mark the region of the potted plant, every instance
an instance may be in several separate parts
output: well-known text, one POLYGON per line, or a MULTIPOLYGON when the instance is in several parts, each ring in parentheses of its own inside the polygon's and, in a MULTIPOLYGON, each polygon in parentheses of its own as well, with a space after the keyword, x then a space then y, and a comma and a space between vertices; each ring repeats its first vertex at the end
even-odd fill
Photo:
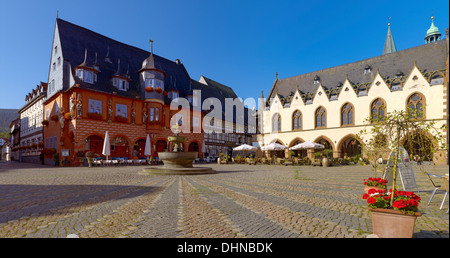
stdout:
POLYGON ((220 153, 219 155, 218 164, 228 164, 228 159, 229 161, 230 157, 224 153, 220 153))
POLYGON ((159 94, 163 92, 163 91, 160 87, 156 87, 155 90, 155 92, 159 93, 159 94))
POLYGON ((372 225, 374 234, 381 238, 412 238, 414 230, 415 222, 417 217, 421 216, 421 212, 418 212, 418 208, 421 198, 412 192, 396 191, 392 195, 392 191, 388 192, 384 190, 380 190, 370 189, 368 193, 363 195, 363 199, 367 200, 368 207, 372 214, 372 225), (394 200, 391 206, 391 199, 394 200))
POLYGON ((93 163, 93 159, 95 155, 96 154, 92 151, 87 151, 89 152, 86 152, 85 156, 86 156, 89 166, 89 168, 91 168, 93 163))
POLYGON ((366 194, 368 193, 369 189, 382 190, 386 190, 386 185, 388 181, 388 180, 380 178, 381 177, 375 178, 373 178, 371 177, 366 180, 365 178, 364 181, 364 186, 365 184, 364 190, 366 194))
POLYGON ((85 152, 81 150, 77 152, 77 156, 79 160, 80 165, 79 165, 80 167, 83 166, 85 156, 85 152))
POLYGON ((322 166, 329 166, 329 156, 331 156, 333 152, 333 150, 331 149, 324 149, 322 152, 322 166))
POLYGON ((49 123, 49 121, 47 120, 43 120, 42 123, 42 125, 47 126, 49 123))
POLYGON ((153 92, 154 91, 153 87, 149 86, 148 85, 145 89, 146 92, 153 92))

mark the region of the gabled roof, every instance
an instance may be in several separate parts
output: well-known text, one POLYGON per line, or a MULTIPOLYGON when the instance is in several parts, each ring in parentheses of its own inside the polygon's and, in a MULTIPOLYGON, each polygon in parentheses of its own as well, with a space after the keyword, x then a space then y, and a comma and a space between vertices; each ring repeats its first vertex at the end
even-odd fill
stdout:
POLYGON ((414 61, 416 61, 417 65, 422 72, 428 72, 446 69, 446 63, 448 52, 446 40, 441 40, 428 44, 426 44, 404 50, 367 59, 351 63, 283 79, 278 78, 273 86, 268 98, 269 99, 274 97, 276 93, 284 97, 288 96, 298 88, 302 93, 315 93, 320 84, 314 84, 314 78, 318 76, 322 85, 327 89, 335 89, 339 87, 339 83, 343 83, 348 79, 354 85, 369 83, 373 82, 378 70, 384 79, 394 78, 399 71, 406 75, 411 71, 414 66, 414 61), (370 67, 371 73, 364 73, 365 67, 370 67))
MULTIPOLYGON (((144 94, 144 89, 140 88, 138 71, 142 68, 143 61, 150 56, 150 52, 125 44, 61 19, 56 19, 61 45, 61 49, 64 60, 70 62, 72 69, 72 73, 75 75, 74 68, 85 61, 85 50, 87 51, 86 60, 87 64, 94 64, 95 58, 100 71, 97 76, 97 82, 92 85, 84 82, 75 77, 75 83, 80 84, 80 87, 84 87, 95 90, 110 93, 116 91, 118 95, 130 97, 140 96, 143 100, 144 94), (122 72, 129 68, 130 82, 130 86, 127 92, 118 90, 111 85, 110 77, 117 72, 119 58, 122 72), (110 62, 105 58, 109 57, 110 62)), ((190 77, 183 64, 174 62, 157 55, 153 53, 154 62, 154 66, 159 69, 164 71, 167 75, 164 82, 166 90, 175 89, 179 91, 181 96, 186 95, 192 90, 190 84, 190 77)))

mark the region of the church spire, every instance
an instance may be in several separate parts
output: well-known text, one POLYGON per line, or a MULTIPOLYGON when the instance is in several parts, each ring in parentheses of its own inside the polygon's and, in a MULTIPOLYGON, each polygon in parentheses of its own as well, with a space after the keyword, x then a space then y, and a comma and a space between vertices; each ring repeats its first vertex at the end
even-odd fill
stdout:
MULTIPOLYGON (((390 27, 391 23, 389 22, 388 25, 388 30, 386 39, 383 52, 383 55, 386 54, 392 53, 397 51, 395 45, 393 37, 391 31, 390 27)), ((391 17, 389 17, 389 20, 390 20, 391 17)))

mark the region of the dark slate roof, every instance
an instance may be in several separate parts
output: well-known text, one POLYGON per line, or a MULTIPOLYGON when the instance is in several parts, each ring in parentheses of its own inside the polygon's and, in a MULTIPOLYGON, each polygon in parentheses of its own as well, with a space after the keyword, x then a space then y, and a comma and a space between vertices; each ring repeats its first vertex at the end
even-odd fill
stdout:
POLYGON ((212 86, 218 89, 218 90, 220 94, 223 98, 237 98, 237 96, 233 90, 233 89, 220 83, 208 78, 204 76, 202 76, 208 85, 212 86))
MULTIPOLYGON (((191 83, 194 90, 201 90, 201 103, 203 103, 206 99, 211 98, 215 98, 219 99, 222 105, 222 119, 226 119, 225 112, 226 107, 225 106, 225 99, 230 98, 234 99, 238 98, 234 91, 229 87, 210 79, 203 76, 208 85, 202 83, 198 81, 191 79, 191 83)), ((248 123, 248 108, 244 106, 244 114, 236 114, 236 116, 233 116, 233 122, 237 123, 236 122, 239 115, 244 115, 243 120, 245 125, 249 124, 248 123)), ((208 113, 209 109, 204 111, 208 113)), ((203 106, 202 109, 203 111, 203 106)))
POLYGON ((400 70, 406 77, 414 66, 414 61, 416 61, 418 67, 423 73, 428 72, 446 69, 446 61, 448 54, 446 40, 441 40, 433 43, 422 45, 404 50, 378 56, 360 61, 321 70, 292 77, 283 79, 278 79, 274 84, 267 99, 274 98, 276 93, 282 97, 286 97, 290 95, 298 89, 303 94, 316 92, 320 84, 314 84, 314 78, 318 76, 322 85, 324 86, 325 90, 336 89, 340 83, 344 83, 347 75, 350 82, 355 85, 362 84, 371 83, 377 73, 377 69, 379 69, 381 76, 386 80, 390 78, 394 78, 400 70), (373 71, 368 74, 363 73, 367 65, 373 71))
MULTIPOLYGON (((61 47, 64 60, 70 62, 72 69, 72 74, 75 74, 74 68, 84 62, 85 54, 85 50, 87 50, 87 58, 86 63, 91 65, 95 64, 99 66, 100 71, 97 76, 97 82, 92 85, 83 82, 74 76, 76 81, 80 86, 103 92, 112 93, 114 90, 119 95, 130 97, 140 96, 143 100, 144 96, 144 90, 140 86, 138 71, 142 68, 142 62, 150 56, 150 52, 122 43, 87 29, 61 19, 57 19, 57 26, 61 43, 61 47), (118 90, 112 86, 110 77, 118 72, 118 61, 120 58, 120 70, 122 73, 128 71, 131 79, 129 90, 126 92, 118 90), (107 54, 111 62, 106 61, 107 54)), ((184 96, 192 92, 190 81, 190 77, 184 66, 181 62, 177 63, 153 54, 155 68, 162 70, 166 73, 165 82, 165 90, 169 90, 173 89, 180 91, 180 96, 184 96)))

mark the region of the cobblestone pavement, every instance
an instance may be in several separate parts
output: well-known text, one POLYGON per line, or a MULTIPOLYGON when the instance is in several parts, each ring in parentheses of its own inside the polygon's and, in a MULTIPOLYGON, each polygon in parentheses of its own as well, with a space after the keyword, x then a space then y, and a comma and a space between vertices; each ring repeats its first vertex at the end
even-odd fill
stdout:
MULTIPOLYGON (((363 179, 374 176, 370 166, 350 166, 328 167, 258 165, 254 166, 233 164, 227 165, 208 164, 199 166, 212 167, 219 173, 215 174, 188 176, 177 176, 137 175, 146 166, 58 168, 47 166, 13 162, 0 162, 0 238, 63 238, 73 233, 83 238, 115 237, 126 238, 334 238, 364 238, 372 234, 371 217, 363 198, 363 179)), ((449 238, 449 228, 448 201, 439 209, 444 193, 443 189, 438 191, 428 207, 427 203, 433 188, 427 178, 416 169, 415 174, 422 200, 420 210, 423 214, 416 222, 414 238, 449 238)), ((439 174, 448 173, 449 166, 429 166, 429 172, 439 174)))

